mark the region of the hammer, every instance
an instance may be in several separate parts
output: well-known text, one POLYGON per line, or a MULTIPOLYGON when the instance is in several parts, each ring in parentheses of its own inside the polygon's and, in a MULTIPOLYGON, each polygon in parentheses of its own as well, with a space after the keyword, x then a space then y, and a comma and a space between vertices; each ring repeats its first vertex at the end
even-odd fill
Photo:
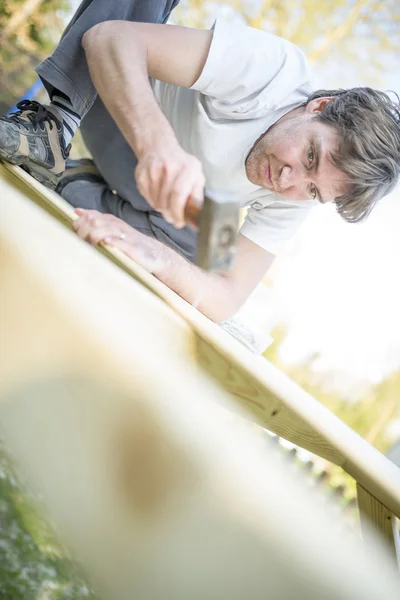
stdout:
POLYGON ((236 251, 240 212, 240 204, 232 199, 224 198, 214 200, 204 194, 204 202, 191 196, 186 204, 184 216, 187 224, 198 232, 196 263, 199 267, 210 272, 223 273, 228 272, 232 267, 236 251))

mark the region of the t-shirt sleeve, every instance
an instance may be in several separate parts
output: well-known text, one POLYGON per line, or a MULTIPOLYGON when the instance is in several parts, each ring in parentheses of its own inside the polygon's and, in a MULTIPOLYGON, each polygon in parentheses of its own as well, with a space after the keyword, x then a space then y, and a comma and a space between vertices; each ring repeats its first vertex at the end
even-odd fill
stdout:
POLYGON ((257 117, 266 110, 275 110, 281 106, 286 97, 296 90, 309 85, 310 73, 307 61, 302 51, 292 43, 270 33, 246 26, 217 20, 214 24, 213 38, 207 60, 200 76, 191 89, 196 90, 205 96, 203 103, 212 118, 244 119, 257 117))
POLYGON ((249 208, 244 222, 239 232, 255 243, 271 253, 276 255, 280 253, 286 244, 295 234, 308 217, 315 202, 302 202, 290 204, 278 200, 262 208, 257 202, 249 208))

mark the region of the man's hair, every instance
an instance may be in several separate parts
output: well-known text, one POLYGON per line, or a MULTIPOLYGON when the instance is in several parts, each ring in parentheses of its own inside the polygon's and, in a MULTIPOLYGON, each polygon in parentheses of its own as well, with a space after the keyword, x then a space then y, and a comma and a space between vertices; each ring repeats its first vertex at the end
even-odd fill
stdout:
POLYGON ((328 103, 324 109, 315 117, 318 121, 335 128, 340 138, 339 150, 331 155, 332 163, 347 176, 349 183, 346 193, 334 200, 337 211, 346 222, 361 222, 368 216, 376 203, 394 189, 400 174, 400 110, 399 97, 395 93, 396 101, 391 99, 386 93, 365 87, 352 88, 354 89, 318 90, 308 97, 307 103, 316 98, 334 96, 334 100, 328 103))

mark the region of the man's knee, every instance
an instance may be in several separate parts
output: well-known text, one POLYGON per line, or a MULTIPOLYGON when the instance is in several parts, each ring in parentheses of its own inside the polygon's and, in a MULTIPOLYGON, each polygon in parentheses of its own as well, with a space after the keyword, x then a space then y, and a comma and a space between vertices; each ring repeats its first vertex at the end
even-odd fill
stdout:
POLYGON ((72 181, 65 186, 60 192, 61 197, 64 199, 75 208, 81 208, 91 210, 96 210, 100 212, 106 212, 103 200, 104 193, 106 189, 106 184, 92 181, 78 180, 76 181, 72 181))

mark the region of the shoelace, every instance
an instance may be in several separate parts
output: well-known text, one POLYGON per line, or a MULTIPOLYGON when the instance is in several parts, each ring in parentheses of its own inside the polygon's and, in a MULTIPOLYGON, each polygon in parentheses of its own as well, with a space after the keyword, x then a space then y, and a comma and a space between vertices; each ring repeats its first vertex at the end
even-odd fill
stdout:
POLYGON ((37 101, 23 100, 17 104, 18 112, 8 115, 8 118, 16 121, 27 129, 29 127, 26 121, 21 118, 22 112, 31 111, 26 116, 33 125, 34 132, 39 127, 44 132, 44 123, 48 122, 50 126, 50 129, 53 129, 53 124, 55 124, 58 131, 61 131, 61 126, 57 118, 49 111, 37 101))

